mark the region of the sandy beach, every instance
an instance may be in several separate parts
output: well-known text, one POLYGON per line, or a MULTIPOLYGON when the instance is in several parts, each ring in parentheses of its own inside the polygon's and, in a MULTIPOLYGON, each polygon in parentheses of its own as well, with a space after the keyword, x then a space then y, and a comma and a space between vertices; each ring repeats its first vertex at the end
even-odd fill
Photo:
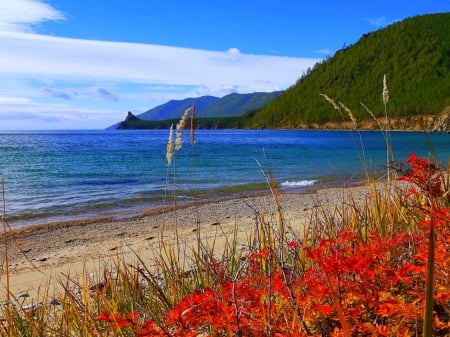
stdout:
MULTIPOLYGON (((132 264, 137 262, 138 258, 150 265, 152 257, 159 252, 161 240, 168 245, 184 245, 188 249, 196 245, 199 232, 203 242, 214 246, 215 251, 220 251, 228 240, 232 240, 235 230, 240 246, 247 247, 254 232, 256 217, 261 216, 267 221, 276 222, 277 207, 273 197, 268 193, 255 196, 242 196, 188 205, 169 206, 146 210, 141 213, 124 213, 111 216, 33 226, 10 232, 8 248, 9 286, 14 297, 35 298, 44 289, 48 289, 50 297, 57 297, 61 284, 69 279, 76 280, 85 272, 94 276, 113 263, 117 256, 132 264)), ((362 201, 370 194, 370 186, 357 186, 355 187, 337 187, 312 190, 304 194, 281 194, 283 212, 286 222, 296 234, 300 234, 317 209, 339 205, 347 198, 362 201)), ((4 262, 0 285, 2 298, 6 297, 6 269, 4 262)), ((5 261, 4 243, 1 255, 5 261)))

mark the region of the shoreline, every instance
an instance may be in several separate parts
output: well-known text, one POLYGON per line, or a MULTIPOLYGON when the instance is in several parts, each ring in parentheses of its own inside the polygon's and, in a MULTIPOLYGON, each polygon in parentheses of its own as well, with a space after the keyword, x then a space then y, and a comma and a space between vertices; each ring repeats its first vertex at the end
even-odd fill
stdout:
POLYGON ((153 205, 140 206, 134 205, 127 207, 116 208, 106 211, 83 213, 76 215, 64 217, 59 216, 42 218, 42 220, 28 220, 23 224, 24 220, 18 220, 13 217, 13 220, 8 220, 8 215, 6 218, 10 226, 11 230, 18 233, 39 230, 43 228, 48 229, 61 226, 68 227, 76 226, 98 222, 109 221, 131 220, 150 215, 155 215, 173 211, 176 209, 183 209, 198 205, 209 204, 234 199, 240 199, 261 196, 268 193, 267 191, 257 190, 248 190, 241 193, 225 193, 215 198, 200 198, 194 201, 183 201, 167 203, 157 203, 153 205))
MULTIPOLYGON (((107 210, 85 212, 66 216, 61 215, 31 218, 28 219, 14 216, 8 216, 8 211, 6 217, 11 229, 15 231, 26 231, 35 229, 40 227, 49 228, 62 225, 69 226, 80 225, 86 223, 102 221, 109 221, 119 219, 123 217, 136 218, 150 214, 167 211, 171 211, 174 208, 187 208, 196 204, 200 205, 211 203, 219 202, 231 199, 240 199, 249 197, 260 196, 268 193, 267 184, 262 182, 261 185, 267 187, 255 188, 246 188, 231 192, 218 192, 214 190, 197 197, 178 196, 179 199, 175 204, 172 198, 169 202, 156 202, 148 204, 135 203, 127 206, 113 207, 107 210)), ((324 179, 319 179, 310 185, 303 185, 296 187, 283 187, 281 182, 278 186, 280 193, 291 194, 308 194, 319 189, 346 186, 357 186, 364 183, 363 178, 348 177, 339 179, 324 177, 324 179)))
MULTIPOLYGON (((150 263, 155 253, 159 254, 161 241, 170 246, 182 244, 187 249, 195 247, 199 234, 204 242, 214 242, 214 247, 219 251, 236 236, 242 249, 247 249, 255 228, 256 216, 263 216, 266 220, 275 222, 277 211, 276 204, 272 196, 267 192, 258 194, 234 196, 212 200, 147 209, 138 215, 122 213, 104 217, 96 217, 64 222, 55 222, 16 229, 8 233, 9 243, 8 251, 10 292, 16 295, 26 293, 32 298, 44 287, 56 296, 58 285, 69 278, 77 280, 83 272, 99 276, 106 266, 111 266, 113 259, 119 256, 132 265, 138 264, 138 257, 150 263)), ((339 206, 348 195, 362 201, 371 191, 362 182, 357 185, 310 188, 307 193, 280 193, 284 216, 288 225, 299 235, 318 208, 339 206)), ((0 287, 0 295, 4 299, 6 289, 5 268, 3 268, 0 287)), ((0 252, 0 256, 4 257, 4 252, 0 252)))

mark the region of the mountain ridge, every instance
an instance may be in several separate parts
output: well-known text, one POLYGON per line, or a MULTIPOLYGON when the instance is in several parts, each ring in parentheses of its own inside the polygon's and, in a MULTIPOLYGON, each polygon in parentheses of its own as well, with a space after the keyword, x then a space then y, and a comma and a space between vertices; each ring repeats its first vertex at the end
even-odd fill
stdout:
MULTIPOLYGON (((273 92, 259 92, 242 94, 232 93, 219 98, 214 96, 203 96, 195 98, 191 97, 180 100, 172 100, 148 110, 143 113, 131 116, 142 121, 142 128, 152 128, 148 125, 166 125, 162 121, 175 119, 179 119, 183 114, 185 110, 189 108, 195 103, 196 118, 202 118, 207 121, 205 125, 222 125, 223 122, 214 123, 212 119, 224 119, 230 121, 246 112, 256 109, 266 104, 280 95, 283 91, 275 91, 273 92), (144 121, 155 122, 148 124, 144 125, 144 121)), ((128 118, 131 111, 129 111, 126 119, 107 128, 108 129, 126 129, 126 122, 130 122, 128 118)), ((139 128, 135 119, 129 128, 139 128)))
MULTIPOLYGON (((312 69, 308 69, 292 86, 258 108, 249 108, 239 116, 231 118, 224 118, 210 110, 209 120, 205 124, 213 127, 265 129, 377 129, 388 126, 384 124, 389 118, 389 128, 393 130, 427 130, 439 132, 450 132, 450 122, 450 46, 450 12, 417 16, 405 19, 373 32, 363 34, 357 42, 338 51, 331 57, 317 63, 312 69), (382 97, 384 75, 389 93, 389 102, 384 103, 382 97), (323 98, 322 93, 335 100, 339 109, 339 113, 323 98)), ((185 109, 176 112, 176 118, 180 118, 185 109)), ((219 101, 214 101, 211 106, 220 106, 219 101)), ((192 99, 187 107, 191 106, 196 99, 192 99)), ((232 94, 226 99, 233 100, 232 94)), ((202 118, 201 114, 195 116, 202 118)))
POLYGON ((258 92, 242 94, 232 93, 219 98, 214 96, 202 96, 195 98, 191 97, 180 100, 171 100, 163 104, 148 110, 135 116, 143 120, 150 120, 154 121, 167 119, 178 118, 195 102, 196 116, 201 117, 226 117, 239 116, 252 109, 258 108, 267 103, 283 92, 281 91, 273 92, 258 92))

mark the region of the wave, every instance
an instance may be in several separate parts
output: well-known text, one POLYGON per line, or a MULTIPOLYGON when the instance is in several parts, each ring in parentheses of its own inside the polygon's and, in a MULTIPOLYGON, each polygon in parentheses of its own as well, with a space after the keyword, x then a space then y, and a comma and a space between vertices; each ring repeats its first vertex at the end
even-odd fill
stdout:
POLYGON ((281 182, 281 186, 286 187, 298 187, 311 186, 315 184, 316 182, 316 180, 301 180, 299 181, 286 181, 282 183, 281 182))

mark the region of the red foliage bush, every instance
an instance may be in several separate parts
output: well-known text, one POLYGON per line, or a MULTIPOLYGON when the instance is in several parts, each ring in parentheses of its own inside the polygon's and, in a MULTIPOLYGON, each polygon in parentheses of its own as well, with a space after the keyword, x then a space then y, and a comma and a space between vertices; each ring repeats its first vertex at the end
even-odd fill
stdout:
POLYGON ((182 299, 178 304, 163 315, 161 324, 155 324, 151 319, 139 325, 136 313, 112 316, 102 313, 99 320, 110 322, 113 329, 128 328, 138 336, 293 336, 413 336, 422 331, 426 293, 428 251, 430 247, 428 240, 428 230, 432 222, 435 230, 435 281, 433 327, 435 336, 450 335, 450 232, 449 228, 450 212, 442 200, 446 198, 441 175, 433 164, 412 154, 408 160, 410 167, 401 179, 414 185, 409 194, 426 197, 429 202, 422 206, 420 228, 417 232, 389 233, 383 236, 374 229, 365 240, 349 229, 342 230, 334 238, 321 238, 316 245, 306 248, 306 263, 298 263, 298 250, 301 244, 296 241, 289 241, 285 246, 290 263, 282 262, 276 251, 266 248, 251 253, 244 261, 242 272, 236 280, 222 272, 218 273, 214 288, 199 289, 182 299))

